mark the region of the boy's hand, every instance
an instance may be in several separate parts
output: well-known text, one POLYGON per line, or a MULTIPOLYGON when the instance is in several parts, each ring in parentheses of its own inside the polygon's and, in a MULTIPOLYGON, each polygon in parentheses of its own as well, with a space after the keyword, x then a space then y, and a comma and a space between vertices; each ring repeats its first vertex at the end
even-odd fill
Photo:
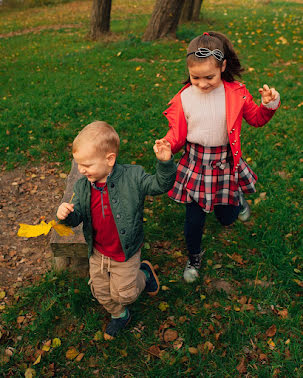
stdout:
POLYGON ((156 155, 157 159, 163 161, 167 161, 171 159, 172 152, 171 151, 171 147, 170 143, 163 138, 164 139, 158 140, 156 140, 153 149, 156 155))
POLYGON ((266 84, 261 88, 260 87, 259 92, 261 95, 263 104, 267 104, 272 101, 276 100, 278 97, 278 92, 274 89, 276 88, 268 88, 270 87, 266 84))
POLYGON ((69 214, 74 211, 74 204, 68 203, 62 203, 59 207, 57 211, 57 217, 59 220, 63 220, 66 219, 69 214))

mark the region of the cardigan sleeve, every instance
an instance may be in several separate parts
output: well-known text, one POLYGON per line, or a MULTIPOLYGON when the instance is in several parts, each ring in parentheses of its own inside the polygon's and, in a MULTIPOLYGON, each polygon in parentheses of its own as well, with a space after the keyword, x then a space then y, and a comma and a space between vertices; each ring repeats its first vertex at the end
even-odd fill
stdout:
POLYGON ((262 104, 259 106, 255 103, 252 96, 246 88, 245 89, 245 94, 246 100, 243 109, 243 116, 247 123, 255 127, 261 127, 268 123, 273 116, 280 105, 280 103, 276 109, 272 109, 262 104))

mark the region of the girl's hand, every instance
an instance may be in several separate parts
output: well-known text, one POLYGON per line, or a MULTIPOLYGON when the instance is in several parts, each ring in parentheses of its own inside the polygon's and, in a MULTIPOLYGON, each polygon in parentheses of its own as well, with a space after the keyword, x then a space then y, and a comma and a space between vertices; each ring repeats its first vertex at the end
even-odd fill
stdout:
POLYGON ((157 159, 163 161, 167 161, 171 159, 172 152, 171 151, 171 147, 170 143, 163 138, 163 139, 155 141, 155 146, 154 144, 153 149, 156 155, 157 159))
POLYGON ((278 92, 274 89, 276 88, 268 88, 270 87, 266 84, 265 84, 262 86, 264 87, 259 89, 259 93, 261 94, 263 104, 267 104, 272 101, 276 100, 278 97, 278 92))
POLYGON ((62 203, 59 207, 57 211, 57 217, 59 220, 63 220, 66 219, 69 214, 74 211, 74 204, 68 203, 62 203))

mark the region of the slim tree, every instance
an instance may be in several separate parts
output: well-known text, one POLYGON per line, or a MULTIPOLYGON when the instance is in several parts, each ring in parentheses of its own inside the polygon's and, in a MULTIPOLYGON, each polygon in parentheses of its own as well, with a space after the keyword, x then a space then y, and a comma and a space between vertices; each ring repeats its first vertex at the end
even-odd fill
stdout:
POLYGON ((203 1, 204 0, 185 0, 182 10, 180 20, 180 22, 187 22, 192 20, 196 21, 199 20, 200 11, 203 1))
POLYGON ((110 19, 112 0, 93 0, 91 15, 90 32, 89 34, 91 38, 95 40, 99 38, 103 34, 109 33, 110 29, 110 19))
POLYGON ((175 37, 175 35, 179 21, 183 5, 185 0, 157 0, 150 20, 143 37, 143 40, 146 41, 154 40, 169 36, 175 37))

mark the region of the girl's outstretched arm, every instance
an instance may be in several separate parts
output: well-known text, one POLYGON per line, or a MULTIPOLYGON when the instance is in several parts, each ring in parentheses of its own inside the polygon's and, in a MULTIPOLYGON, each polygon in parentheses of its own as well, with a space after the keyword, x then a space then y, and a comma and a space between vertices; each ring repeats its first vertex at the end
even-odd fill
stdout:
POLYGON ((267 104, 278 99, 279 95, 279 93, 274 89, 276 88, 269 88, 269 87, 266 83, 265 85, 264 83, 263 88, 259 88, 259 92, 261 95, 262 99, 262 103, 266 105, 267 104))

